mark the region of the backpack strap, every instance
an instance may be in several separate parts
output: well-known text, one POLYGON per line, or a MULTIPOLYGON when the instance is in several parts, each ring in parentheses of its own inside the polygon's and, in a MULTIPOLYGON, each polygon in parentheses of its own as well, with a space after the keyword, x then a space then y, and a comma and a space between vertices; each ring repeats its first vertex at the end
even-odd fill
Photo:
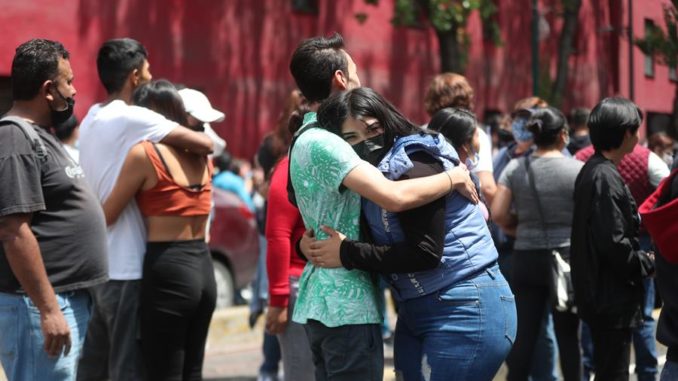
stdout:
POLYGON ((23 132, 31 143, 33 149, 40 161, 44 161, 47 155, 46 147, 45 147, 44 143, 35 130, 33 126, 24 119, 20 117, 14 116, 4 116, 0 121, 0 126, 10 125, 14 125, 19 127, 23 132))

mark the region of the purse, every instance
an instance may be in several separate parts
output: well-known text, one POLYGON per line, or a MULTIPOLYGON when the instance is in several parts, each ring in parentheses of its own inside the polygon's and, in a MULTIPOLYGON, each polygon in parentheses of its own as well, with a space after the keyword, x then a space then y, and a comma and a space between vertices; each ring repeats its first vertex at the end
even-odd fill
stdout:
MULTIPOLYGON (((549 297, 551 305, 558 311, 563 312, 577 313, 577 309, 574 300, 574 289, 571 278, 571 268, 569 263, 563 259, 558 250, 550 248, 546 250, 550 252, 551 258, 549 289, 550 293, 549 297)), ((544 218, 541 202, 535 185, 534 178, 530 164, 530 156, 525 156, 525 164, 528 178, 531 189, 535 197, 542 227, 547 243, 547 247, 550 247, 549 237, 544 218)))

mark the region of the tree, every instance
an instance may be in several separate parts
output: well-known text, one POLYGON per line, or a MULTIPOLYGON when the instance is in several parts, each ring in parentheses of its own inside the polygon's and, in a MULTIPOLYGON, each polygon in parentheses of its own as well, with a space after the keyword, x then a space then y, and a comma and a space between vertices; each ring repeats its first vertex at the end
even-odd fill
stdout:
MULTIPOLYGON (((474 10, 478 10, 484 25, 484 30, 497 45, 501 43, 499 28, 494 18, 497 8, 493 0, 395 0, 394 17, 391 22, 396 26, 417 27, 432 27, 435 31, 440 47, 440 62, 441 72, 449 72, 464 73, 468 57, 468 51, 470 40, 466 30, 469 16, 474 10)), ((363 0, 368 4, 377 5, 379 0, 363 0)), ((364 21, 364 13, 355 16, 364 21)))
MULTIPOLYGON (((671 0, 671 2, 664 5, 664 19, 666 27, 666 32, 657 26, 651 26, 647 31, 646 36, 642 39, 636 39, 635 44, 646 54, 654 56, 658 63, 668 66, 670 69, 675 71, 678 66, 678 0, 671 0)), ((672 113, 673 133, 678 133, 678 86, 676 86, 672 113)))
POLYGON ((562 0, 563 10, 563 26, 561 32, 558 51, 556 78, 551 89, 550 100, 555 107, 560 107, 566 87, 568 78, 569 58, 573 50, 573 43, 578 27, 578 17, 582 2, 581 0, 562 0))

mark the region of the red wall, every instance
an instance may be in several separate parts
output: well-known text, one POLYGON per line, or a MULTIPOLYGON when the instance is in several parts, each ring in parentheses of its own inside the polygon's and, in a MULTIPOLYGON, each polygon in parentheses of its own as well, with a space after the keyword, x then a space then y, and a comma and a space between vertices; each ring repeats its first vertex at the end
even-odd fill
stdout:
MULTIPOLYGON (((438 70, 437 42, 431 30, 393 28, 390 24, 393 1, 382 0, 377 7, 365 4, 363 0, 320 1, 319 15, 304 15, 291 12, 291 0, 0 0, 0 36, 0 75, 8 75, 15 47, 30 38, 42 37, 60 40, 70 51, 78 91, 76 113, 82 117, 91 104, 104 98, 104 91, 97 78, 95 63, 97 51, 102 42, 110 38, 128 36, 139 40, 149 49, 152 75, 203 90, 215 106, 228 114, 226 121, 214 126, 229 143, 229 148, 237 155, 251 157, 263 135, 273 128, 285 97, 294 85, 288 71, 289 56, 301 38, 338 31, 344 35, 349 51, 357 63, 361 82, 380 91, 417 122, 426 122, 422 96, 429 80, 438 70), (368 13, 368 20, 361 25, 354 16, 358 12, 368 13)), ((475 14, 470 21, 471 53, 467 75, 476 90, 476 110, 480 115, 485 108, 508 110, 517 99, 531 95, 530 14, 525 1, 500 1, 499 19, 504 45, 497 47, 482 39, 479 17, 475 14)), ((570 59, 570 86, 563 106, 565 110, 575 106, 593 106, 601 97, 617 93, 628 94, 628 57, 626 39, 608 27, 626 27, 626 15, 615 15, 614 9, 624 10, 626 0, 583 0, 576 53, 570 59)), ((676 83, 668 81, 668 69, 657 64, 654 79, 643 76, 642 55, 636 48, 635 72, 636 100, 643 109, 669 113, 676 83)), ((540 5, 550 26, 550 35, 540 43, 544 70, 555 76, 555 63, 560 24, 557 7, 559 0, 542 0, 540 5)), ((652 17, 658 25, 663 25, 660 5, 667 0, 634 0, 634 26, 637 36, 642 36, 644 17, 652 17)))

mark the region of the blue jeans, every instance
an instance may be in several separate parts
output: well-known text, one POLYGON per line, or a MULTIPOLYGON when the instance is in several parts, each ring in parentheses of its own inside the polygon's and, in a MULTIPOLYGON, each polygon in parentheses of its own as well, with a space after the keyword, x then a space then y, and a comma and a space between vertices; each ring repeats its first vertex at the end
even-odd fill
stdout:
POLYGON ((678 380, 678 362, 666 361, 660 376, 660 381, 671 381, 678 380))
POLYGON ((431 381, 454 380, 491 380, 508 354, 515 339, 517 324, 515 299, 505 279, 496 265, 469 279, 458 283, 446 289, 421 297, 400 302, 394 342, 394 363, 397 380, 422 380, 431 381))
POLYGON ((84 341, 90 316, 91 299, 88 291, 83 290, 55 294, 58 304, 70 328, 71 348, 67 356, 62 354, 55 358, 49 358, 43 347, 44 342, 39 311, 28 296, 0 293, 0 351, 0 358, 2 365, 9 380, 18 381, 71 381, 76 379, 78 361, 84 341))

